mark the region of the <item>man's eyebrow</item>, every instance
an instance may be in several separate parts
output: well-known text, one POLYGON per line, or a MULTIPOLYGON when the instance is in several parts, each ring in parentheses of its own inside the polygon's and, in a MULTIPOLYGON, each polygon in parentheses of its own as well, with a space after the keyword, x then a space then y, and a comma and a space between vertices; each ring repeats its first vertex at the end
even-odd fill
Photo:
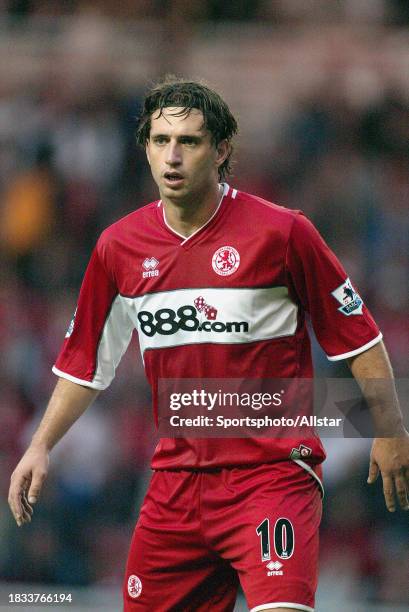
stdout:
POLYGON ((202 133, 198 133, 200 134, 182 134, 178 136, 178 139, 189 139, 197 141, 201 140, 205 135, 202 133))
MULTIPOLYGON (((177 140, 184 139, 189 139, 197 141, 202 140, 205 136, 206 135, 203 131, 198 133, 193 133, 195 134, 189 133, 181 134, 177 135, 177 140)), ((151 133, 151 137, 152 139, 157 138, 169 138, 170 136, 169 134, 165 133, 157 132, 159 133, 151 133)))

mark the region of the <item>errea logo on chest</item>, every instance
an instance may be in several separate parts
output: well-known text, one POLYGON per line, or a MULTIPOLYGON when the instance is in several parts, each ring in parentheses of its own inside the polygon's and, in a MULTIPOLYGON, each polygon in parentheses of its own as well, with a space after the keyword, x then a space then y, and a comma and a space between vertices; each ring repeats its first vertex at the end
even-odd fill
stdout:
POLYGON ((159 268, 158 270, 159 262, 155 257, 146 257, 142 264, 143 271, 142 269, 142 278, 158 277, 160 273, 159 268))

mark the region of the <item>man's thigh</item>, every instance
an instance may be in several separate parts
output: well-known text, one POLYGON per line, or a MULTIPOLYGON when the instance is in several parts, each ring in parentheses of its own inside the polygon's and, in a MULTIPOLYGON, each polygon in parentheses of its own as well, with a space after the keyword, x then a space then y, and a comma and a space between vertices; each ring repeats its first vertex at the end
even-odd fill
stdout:
POLYGON ((313 612, 317 578, 319 535, 318 531, 322 513, 321 492, 316 481, 302 468, 290 461, 279 464, 259 466, 250 470, 242 469, 225 470, 224 482, 213 484, 213 490, 209 494, 206 506, 213 511, 213 516, 221 516, 220 511, 224 503, 223 521, 214 521, 208 532, 216 550, 237 570, 249 609, 253 612, 268 610, 300 610, 306 612, 313 612))
POLYGON ((238 585, 237 573, 231 568, 230 564, 211 551, 203 539, 201 528, 200 505, 200 474, 194 473, 156 472, 151 481, 132 540, 128 558, 123 591, 125 612, 138 611, 171 612, 200 612, 211 609, 217 612, 231 612, 234 608, 238 585))

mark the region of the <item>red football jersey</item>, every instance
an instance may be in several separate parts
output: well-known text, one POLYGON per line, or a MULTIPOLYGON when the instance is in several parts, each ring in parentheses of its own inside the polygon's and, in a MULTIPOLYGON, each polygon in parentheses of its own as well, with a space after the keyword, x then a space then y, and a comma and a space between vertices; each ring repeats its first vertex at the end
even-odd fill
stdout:
MULTIPOLYGON (((153 390, 155 419, 158 379, 163 378, 311 378, 313 373, 310 345, 304 314, 309 313, 318 341, 330 360, 338 360, 358 354, 380 341, 382 336, 340 263, 302 212, 287 209, 231 188, 225 183, 222 201, 209 221, 187 239, 168 227, 161 201, 156 201, 124 217, 103 232, 91 257, 80 292, 76 313, 53 371, 68 380, 97 389, 107 388, 114 376, 116 367, 129 343, 133 329, 137 328, 146 374, 153 390)), ((257 438, 213 439, 161 438, 151 464, 156 469, 222 467, 263 463, 286 459, 302 440, 257 438)), ((307 444, 312 451, 309 461, 319 464, 326 454, 318 438, 309 438, 307 444)))

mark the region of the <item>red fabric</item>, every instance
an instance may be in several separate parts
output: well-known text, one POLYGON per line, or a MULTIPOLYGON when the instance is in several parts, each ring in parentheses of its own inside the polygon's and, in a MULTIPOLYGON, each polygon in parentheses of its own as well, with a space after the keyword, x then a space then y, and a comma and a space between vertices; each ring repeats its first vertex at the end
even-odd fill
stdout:
POLYGON ((267 603, 284 602, 314 607, 314 595, 317 583, 318 531, 322 512, 321 495, 317 483, 304 469, 291 462, 279 462, 272 465, 262 465, 252 468, 211 471, 157 471, 153 475, 132 540, 125 574, 124 593, 125 612, 140 610, 152 610, 156 612, 213 610, 223 612, 234 609, 238 576, 250 609, 267 603), (294 534, 292 550, 290 546, 290 534, 278 526, 277 535, 282 537, 289 558, 280 557, 275 548, 274 537, 276 523, 280 518, 291 522, 294 534), (261 537, 256 530, 267 518, 269 522, 270 558, 262 559, 261 537), (268 563, 278 563, 278 573, 269 575, 268 563), (140 580, 141 592, 131 588, 135 575, 140 580), (132 584, 128 591, 128 580, 132 584))
POLYGON ((99 250, 95 249, 92 255, 85 274, 79 296, 78 305, 73 321, 72 333, 66 338, 55 364, 58 369, 76 378, 86 381, 92 381, 97 367, 97 351, 102 332, 113 301, 117 294, 117 288, 107 272, 100 258, 99 250))
POLYGON ((331 292, 344 283, 348 275, 313 225, 303 214, 299 213, 295 216, 289 239, 286 258, 286 264, 289 276, 289 285, 292 290, 294 300, 299 300, 303 309, 309 312, 314 331, 321 346, 329 357, 345 354, 368 343, 379 335, 379 330, 364 303, 363 314, 347 316, 339 310, 340 303, 334 297, 331 292))
MULTIPOLYGON (((358 349, 377 338, 379 331, 365 306, 361 314, 344 315, 332 292, 344 284, 348 275, 310 222, 298 211, 289 210, 245 193, 233 194, 230 187, 219 209, 210 222, 186 241, 165 224, 162 205, 155 202, 126 216, 103 232, 90 262, 80 294, 73 332, 64 345, 56 364, 59 372, 93 384, 97 365, 99 389, 111 383, 106 371, 113 374, 115 367, 98 367, 108 364, 114 353, 115 343, 125 347, 129 324, 137 327, 141 346, 147 345, 143 355, 146 374, 152 387, 154 413, 157 418, 157 387, 159 378, 311 378, 313 373, 310 345, 305 319, 305 311, 309 311, 319 342, 329 356, 336 356, 358 349), (296 312, 293 332, 252 341, 252 329, 275 327, 276 316, 273 306, 270 313, 261 312, 258 300, 264 288, 283 288, 289 308, 296 312), (200 333, 173 331, 174 321, 170 324, 157 319, 158 308, 166 311, 163 317, 187 308, 204 318, 204 302, 212 309, 212 318, 206 321, 206 330, 200 333), (239 253, 240 261, 232 273, 225 275, 217 273, 213 263, 216 252, 227 246, 239 253), (248 329, 221 342, 218 331, 208 331, 212 325, 222 325, 220 321, 243 321, 248 329), (243 315, 233 295, 236 290, 251 291, 254 297, 243 315), (101 337, 108 324, 111 335, 102 355, 101 337), (239 319, 223 319, 224 311, 238 312, 239 319), (185 305, 183 296, 189 291, 189 301, 185 305), (148 323, 142 324, 139 317, 141 312, 148 323), (149 310, 154 300, 156 310, 149 310), (156 320, 162 331, 156 331, 156 320)), ((156 469, 215 467, 272 462, 287 459, 292 449, 304 441, 288 439, 203 440, 163 438, 158 445, 151 465, 156 469)), ((305 443, 313 450, 308 461, 315 464, 323 461, 325 454, 319 439, 310 439, 305 443)))

